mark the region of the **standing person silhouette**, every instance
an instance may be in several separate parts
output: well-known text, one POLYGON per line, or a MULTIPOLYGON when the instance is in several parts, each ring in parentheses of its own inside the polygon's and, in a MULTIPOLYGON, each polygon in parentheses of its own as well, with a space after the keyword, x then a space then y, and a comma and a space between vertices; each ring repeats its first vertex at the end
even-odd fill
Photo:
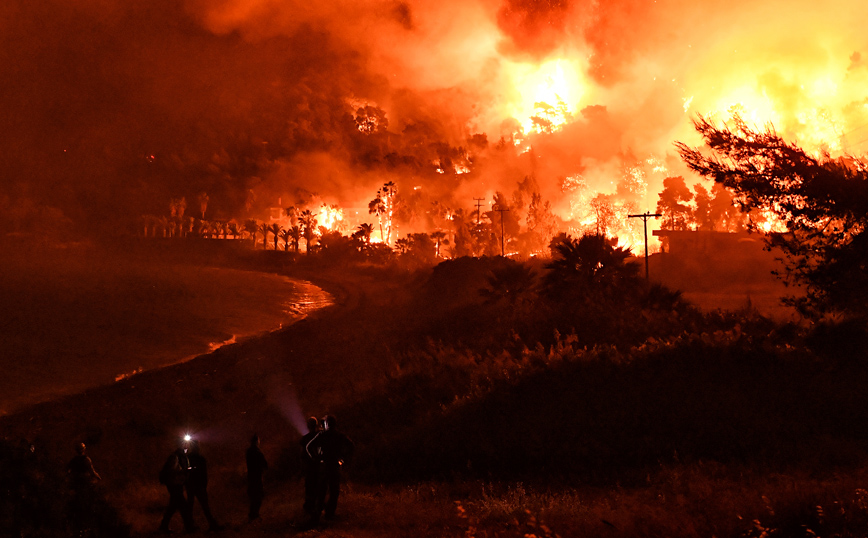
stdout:
POLYGON ((187 497, 189 506, 188 510, 191 516, 195 502, 197 498, 208 523, 210 531, 215 531, 222 530, 224 527, 217 522, 210 509, 207 487, 208 481, 207 461, 205 457, 201 455, 200 448, 198 440, 191 440, 189 444, 190 447, 188 452, 189 468, 186 485, 187 497))
POLYGON ((322 463, 315 519, 317 520, 321 510, 324 510, 324 515, 327 520, 331 520, 335 518, 340 491, 341 477, 341 469, 345 462, 351 458, 354 450, 354 443, 344 434, 338 431, 335 418, 329 414, 322 420, 322 431, 309 443, 310 453, 319 453, 322 463))
POLYGON ((79 532, 87 528, 92 522, 96 493, 94 483, 102 479, 95 469, 91 459, 86 453, 86 444, 82 442, 76 445, 76 455, 67 463, 67 473, 72 492, 72 496, 68 506, 69 514, 74 529, 79 532))
POLYGON ((167 534, 171 533, 169 526, 171 519, 176 511, 180 511, 186 532, 194 532, 196 528, 191 516, 190 507, 185 496, 184 492, 190 466, 187 453, 189 448, 188 443, 189 439, 181 439, 178 447, 167 459, 160 472, 160 482, 166 486, 169 494, 169 503, 164 513, 159 531, 167 534))
POLYGON ((71 480, 73 487, 75 487, 86 484, 91 484, 95 481, 101 480, 101 478, 94 468, 91 458, 86 455, 86 444, 82 442, 76 445, 76 455, 69 462, 67 466, 67 472, 71 480))
POLYGON ((307 419, 308 434, 303 435, 299 442, 301 449, 301 467, 304 480, 304 503, 303 508, 306 514, 312 519, 318 516, 318 512, 316 512, 321 461, 319 453, 312 453, 309 449, 311 442, 320 434, 318 418, 312 416, 307 419))
POLYGON ((248 486, 249 508, 248 521, 252 522, 260 517, 260 510, 264 497, 263 473, 269 467, 260 447, 260 439, 258 435, 254 434, 251 438, 249 447, 246 452, 246 460, 248 475, 248 486))

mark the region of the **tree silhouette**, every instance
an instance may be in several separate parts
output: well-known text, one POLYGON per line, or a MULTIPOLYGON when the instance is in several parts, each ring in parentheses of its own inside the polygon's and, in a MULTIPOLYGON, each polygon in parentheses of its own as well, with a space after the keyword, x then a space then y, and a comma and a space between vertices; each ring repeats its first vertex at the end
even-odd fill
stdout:
POLYGON ((306 252, 310 253, 312 240, 315 236, 315 231, 318 223, 314 214, 308 209, 302 211, 299 217, 299 222, 303 236, 306 242, 306 252))
POLYGON ((588 291, 612 289, 626 283, 638 276, 638 265, 625 263, 631 256, 630 250, 613 246, 612 242, 603 235, 587 234, 576 240, 568 236, 564 239, 552 243, 553 259, 545 266, 548 271, 544 278, 545 289, 556 297, 567 289, 588 291))
POLYGON ((269 231, 273 234, 274 244, 274 251, 278 250, 278 239, 280 234, 282 230, 281 226, 277 223, 272 223, 269 228, 269 231))
POLYGON ((393 231, 393 216, 395 208, 395 202, 397 194, 397 187, 394 182, 389 181, 382 186, 378 193, 377 199, 381 200, 382 208, 382 216, 385 223, 385 236, 383 240, 386 244, 391 244, 391 239, 393 231))
POLYGON ((613 205, 611 196, 599 193, 588 203, 593 210, 595 217, 595 233, 592 235, 603 236, 608 235, 610 229, 614 223, 616 214, 613 205))
POLYGON ((385 212, 385 205, 382 199, 378 193, 377 197, 370 201, 368 206, 369 208, 369 213, 377 216, 379 224, 381 237, 382 240, 385 241, 385 237, 383 229, 383 216, 385 212))
POLYGON ((694 222, 693 212, 689 202, 694 198, 693 194, 686 184, 682 176, 666 177, 663 182, 664 189, 658 194, 657 212, 663 215, 661 228, 669 230, 689 230, 694 222))
POLYGON ((410 247, 410 241, 407 237, 396 240, 395 247, 399 252, 401 254, 405 254, 409 251, 410 247))
POLYGON ((279 236, 284 242, 284 251, 287 252, 291 241, 292 241, 292 228, 286 229, 281 228, 279 231, 279 236))
POLYGON ((448 244, 448 239, 446 239, 446 233, 440 230, 435 231, 430 233, 430 238, 434 241, 435 245, 435 256, 440 259, 441 256, 441 245, 448 244))
POLYGON ((514 307, 519 303, 531 301, 536 282, 536 274, 529 266, 510 260, 506 264, 493 270, 487 279, 488 287, 480 290, 480 294, 490 303, 505 302, 514 307))
POLYGON ((372 224, 367 223, 363 223, 358 226, 356 230, 351 236, 355 239, 361 241, 363 250, 370 246, 370 240, 373 229, 372 224))
POLYGON ((292 225, 287 231, 291 239, 291 243, 295 252, 298 253, 299 249, 299 244, 302 237, 302 232, 300 227, 296 225, 292 225))
POLYGON ((730 189, 742 210, 772 216, 785 225, 787 232, 767 235, 768 244, 783 250, 785 267, 782 276, 789 282, 803 285, 807 291, 804 297, 788 297, 787 302, 795 306, 805 315, 817 318, 836 312, 860 318, 868 318, 868 187, 868 162, 851 157, 833 159, 826 153, 814 158, 801 148, 782 139, 770 124, 762 129, 750 127, 736 114, 730 121, 719 126, 700 116, 693 123, 711 151, 711 155, 678 142, 676 146, 684 162, 694 171, 730 189))
POLYGON ((267 250, 267 238, 268 234, 271 230, 271 226, 264 222, 258 225, 258 231, 262 233, 263 237, 263 248, 267 250))
POLYGON ((248 233, 253 241, 253 245, 255 246, 256 238, 256 233, 258 232, 259 228, 257 221, 253 219, 249 219, 244 222, 244 231, 248 233))

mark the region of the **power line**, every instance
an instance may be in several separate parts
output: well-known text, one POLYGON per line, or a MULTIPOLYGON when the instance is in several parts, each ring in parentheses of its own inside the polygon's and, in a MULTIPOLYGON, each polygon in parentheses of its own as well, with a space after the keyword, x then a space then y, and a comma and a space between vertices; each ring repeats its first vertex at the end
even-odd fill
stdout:
POLYGON ((499 212, 501 217, 501 246, 502 254, 501 252, 502 257, 505 257, 504 240, 504 218, 503 213, 509 211, 509 209, 494 208, 493 210, 499 212))
POLYGON ((480 224, 481 209, 482 201, 486 200, 484 198, 473 198, 476 202, 477 210, 477 228, 480 224))
POLYGON ((661 217, 662 215, 658 213, 652 214, 646 211, 645 213, 641 214, 628 215, 628 218, 642 218, 644 226, 645 252, 645 272, 646 280, 650 279, 649 278, 648 251, 647 224, 648 219, 654 217, 661 217))

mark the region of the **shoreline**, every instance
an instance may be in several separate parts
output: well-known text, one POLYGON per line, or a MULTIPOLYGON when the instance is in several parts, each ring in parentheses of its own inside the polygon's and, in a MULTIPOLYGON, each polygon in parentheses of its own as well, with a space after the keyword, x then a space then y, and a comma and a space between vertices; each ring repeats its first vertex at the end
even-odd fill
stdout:
POLYGON ((334 304, 335 296, 307 279, 292 274, 231 263, 206 264, 182 256, 151 256, 147 248, 136 248, 119 253, 93 245, 79 245, 68 249, 10 250, 10 263, 5 266, 4 316, 0 319, 7 369, 1 417, 25 411, 34 405, 55 401, 141 375, 146 372, 188 362, 232 344, 258 338, 283 329, 306 318, 312 312, 334 304))

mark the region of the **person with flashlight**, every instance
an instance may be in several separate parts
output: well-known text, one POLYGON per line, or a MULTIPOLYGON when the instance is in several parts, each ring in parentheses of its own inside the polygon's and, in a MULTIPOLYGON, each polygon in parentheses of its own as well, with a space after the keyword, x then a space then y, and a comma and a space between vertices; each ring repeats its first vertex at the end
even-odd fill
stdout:
POLYGON ((328 520, 334 520, 340 491, 342 466, 351 458, 354 450, 354 444, 349 437, 337 430, 336 421, 332 415, 326 415, 322 421, 322 431, 309 443, 309 449, 311 453, 319 454, 321 465, 317 504, 313 520, 317 522, 320 512, 324 510, 324 517, 328 520))
POLYGON ((225 529, 222 525, 218 523, 212 514, 210 507, 207 490, 208 479, 206 458, 201 454, 198 440, 192 439, 189 443, 188 459, 190 464, 186 485, 187 497, 189 505, 188 509, 192 516, 192 512, 194 504, 197 498, 208 523, 210 531, 217 531, 225 529))
POLYGON ((188 435, 179 440, 177 449, 170 454, 160 472, 159 478, 161 483, 166 486, 169 496, 169 502, 164 514, 159 528, 160 532, 167 534, 171 533, 169 524, 175 512, 180 512, 186 532, 193 532, 197 529, 191 515, 190 506, 185 496, 185 488, 190 468, 188 455, 190 436, 188 435))
POLYGON ((299 441, 302 450, 301 463, 302 472, 304 479, 304 489, 305 493, 304 500, 303 509, 309 518, 313 519, 318 516, 316 511, 318 492, 320 469, 320 455, 310 450, 311 443, 320 434, 319 422, 316 417, 311 416, 307 420, 308 433, 303 436, 299 441))

